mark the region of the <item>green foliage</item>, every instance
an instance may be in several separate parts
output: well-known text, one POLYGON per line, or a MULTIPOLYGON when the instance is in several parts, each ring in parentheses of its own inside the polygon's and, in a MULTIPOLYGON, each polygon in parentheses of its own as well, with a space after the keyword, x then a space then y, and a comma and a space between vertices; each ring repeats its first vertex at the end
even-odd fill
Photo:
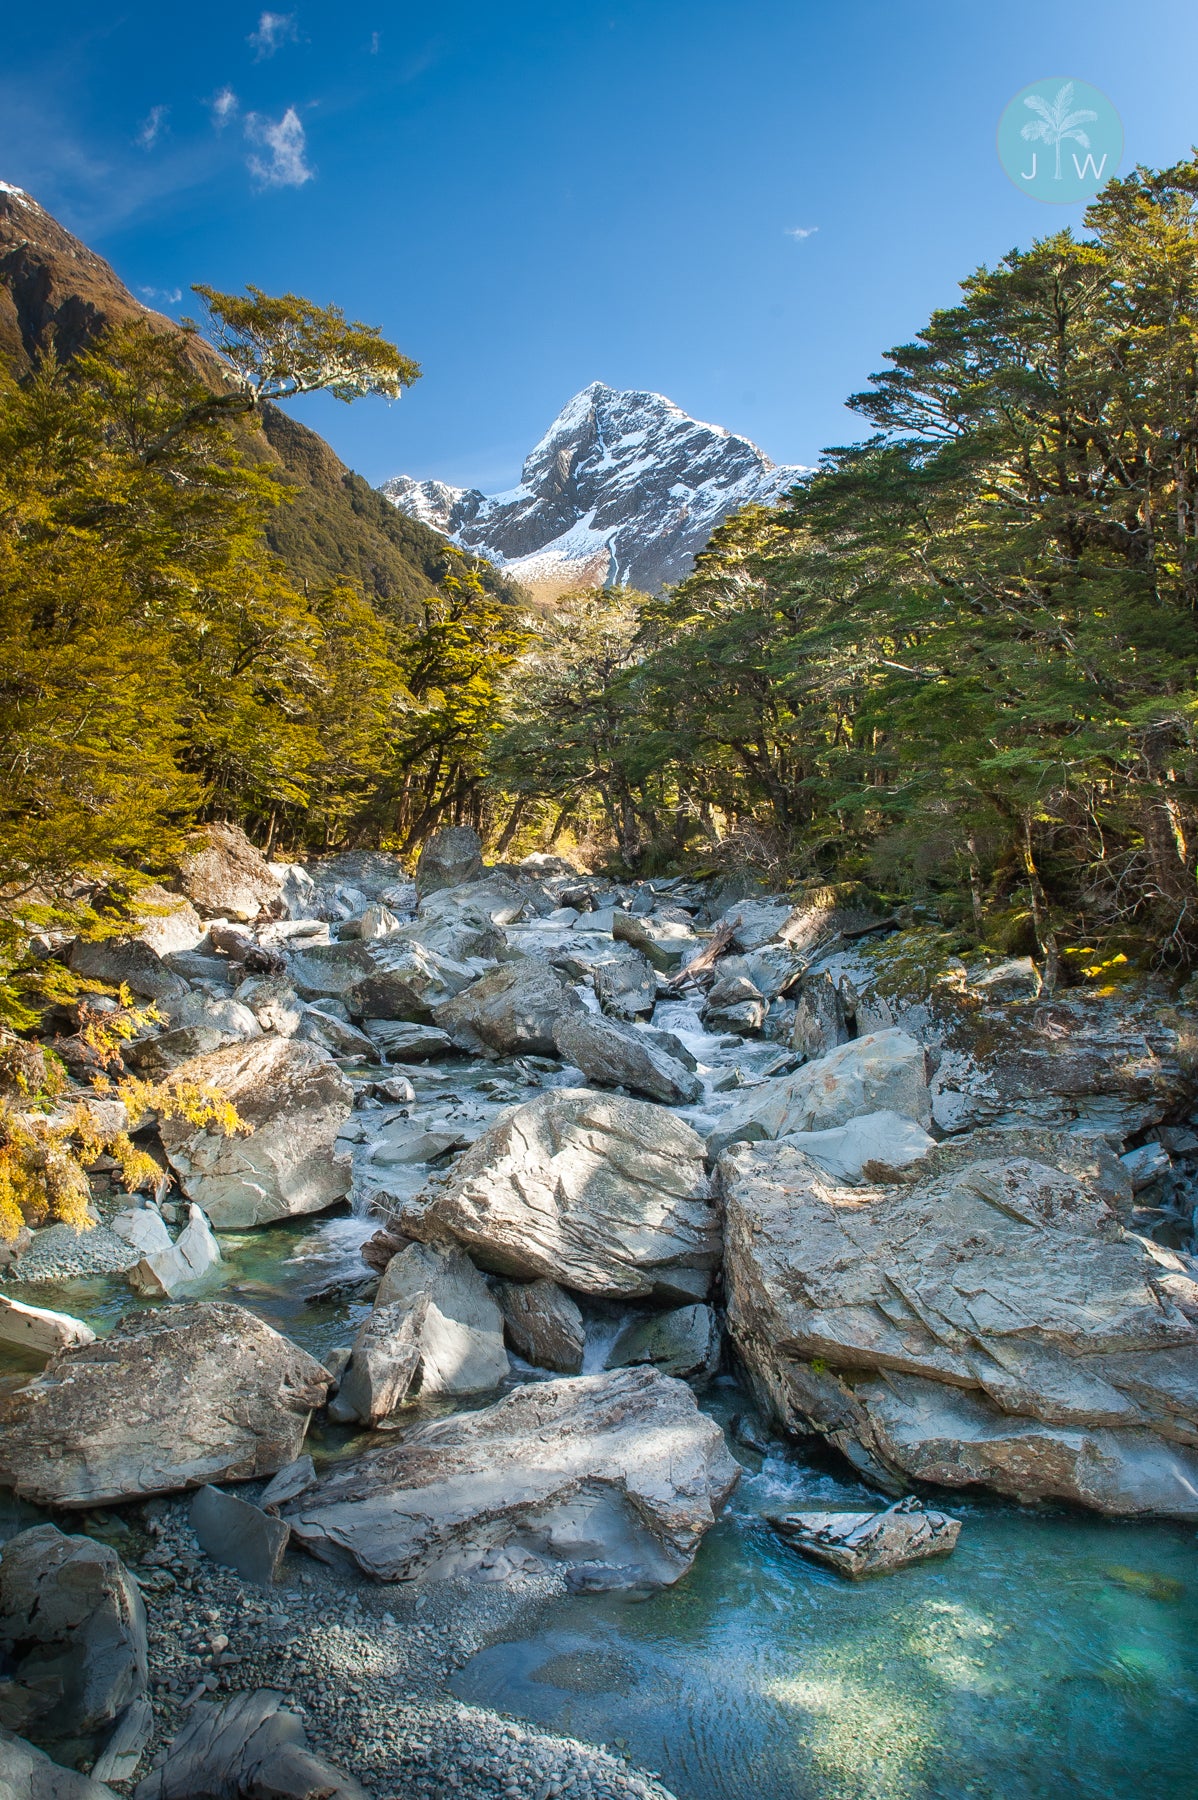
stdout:
MULTIPOLYGON (((797 876, 863 875, 942 896, 942 914, 985 943, 989 921, 1026 919, 1053 981, 1063 933, 1093 944, 1136 935, 1182 960, 1198 952, 1198 692, 1198 163, 1115 181, 1092 206, 1085 240, 1061 232, 966 280, 960 304, 937 314, 852 403, 873 430, 866 442, 828 453, 820 469, 775 510, 750 509, 722 526, 687 581, 642 611, 628 670, 615 674, 598 706, 621 708, 622 763, 635 771, 634 804, 658 815, 673 846, 754 835, 797 876)), ((605 777, 567 760, 555 791, 583 781, 601 795, 605 777)))
POLYGON ((217 342, 255 401, 287 399, 323 389, 346 403, 369 393, 394 400, 420 376, 420 367, 383 338, 378 328, 348 321, 337 306, 322 307, 291 293, 275 298, 250 285, 245 295, 224 294, 204 284, 192 287, 205 303, 217 342))

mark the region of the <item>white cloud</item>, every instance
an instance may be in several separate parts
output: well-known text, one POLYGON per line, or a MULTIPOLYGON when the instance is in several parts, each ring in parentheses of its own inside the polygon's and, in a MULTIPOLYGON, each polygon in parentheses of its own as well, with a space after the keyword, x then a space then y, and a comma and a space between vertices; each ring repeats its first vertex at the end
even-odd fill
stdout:
POLYGON ((161 301, 169 305, 178 304, 182 299, 182 292, 179 288, 167 289, 161 289, 150 286, 141 286, 138 291, 148 301, 161 301))
POLYGON ((247 159, 247 166, 263 186, 300 186, 315 176, 305 159, 306 141, 303 125, 294 107, 289 107, 278 121, 274 121, 255 113, 248 114, 244 131, 248 140, 269 152, 269 160, 254 155, 247 159))
POLYGON ((155 105, 142 123, 136 140, 139 146, 146 150, 153 148, 162 133, 169 110, 166 105, 155 105))
POLYGON ((819 229, 818 227, 795 227, 793 228, 785 228, 785 234, 794 239, 800 241, 804 240, 817 233, 819 229))
POLYGON ((284 14, 265 11, 261 14, 257 30, 249 35, 247 41, 255 50, 255 60, 271 57, 284 43, 297 40, 297 33, 294 14, 284 14))
POLYGON ((371 36, 370 55, 378 55, 380 46, 380 32, 374 31, 371 36))
POLYGON ((211 112, 214 127, 218 130, 223 129, 239 112, 239 101, 233 89, 226 85, 213 96, 207 103, 211 112))

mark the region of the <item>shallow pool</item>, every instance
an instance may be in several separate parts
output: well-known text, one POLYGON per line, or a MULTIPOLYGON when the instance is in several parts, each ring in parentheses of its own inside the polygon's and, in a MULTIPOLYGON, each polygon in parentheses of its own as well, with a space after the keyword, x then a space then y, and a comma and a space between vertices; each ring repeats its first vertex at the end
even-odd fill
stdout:
POLYGON ((605 1595, 564 1601, 549 1610, 535 1635, 480 1652, 453 1682, 460 1697, 617 1747, 660 1774, 682 1800, 894 1800, 1042 1800, 1049 1795, 1121 1800, 1198 1796, 1198 1580, 1193 1529, 1183 1525, 1135 1525, 984 1503, 952 1506, 966 1524, 952 1557, 856 1585, 811 1565, 776 1539, 761 1515, 809 1501, 877 1505, 877 1498, 814 1461, 773 1457, 746 1475, 724 1519, 709 1536, 689 1577, 647 1600, 605 1595))

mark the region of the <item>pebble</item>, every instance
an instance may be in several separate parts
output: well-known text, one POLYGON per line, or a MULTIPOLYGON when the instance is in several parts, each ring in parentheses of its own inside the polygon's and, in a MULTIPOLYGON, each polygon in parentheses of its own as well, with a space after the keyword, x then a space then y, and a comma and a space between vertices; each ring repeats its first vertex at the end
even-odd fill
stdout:
POLYGON ((151 1697, 156 1723, 139 1772, 146 1773, 159 1749, 182 1727, 196 1701, 266 1686, 284 1693, 313 1745, 361 1782, 375 1800, 442 1800, 449 1794, 497 1800, 674 1800, 654 1777, 634 1770, 608 1751, 464 1704, 444 1689, 444 1673, 460 1668, 475 1651, 511 1629, 554 1589, 553 1582, 531 1583, 523 1593, 447 1582, 402 1595, 323 1568, 301 1571, 288 1559, 284 1588, 274 1593, 253 1588, 203 1557, 188 1524, 185 1503, 159 1501, 146 1508, 152 1542, 129 1566, 142 1581, 149 1622, 151 1697), (186 1591, 167 1570, 185 1571, 186 1591))

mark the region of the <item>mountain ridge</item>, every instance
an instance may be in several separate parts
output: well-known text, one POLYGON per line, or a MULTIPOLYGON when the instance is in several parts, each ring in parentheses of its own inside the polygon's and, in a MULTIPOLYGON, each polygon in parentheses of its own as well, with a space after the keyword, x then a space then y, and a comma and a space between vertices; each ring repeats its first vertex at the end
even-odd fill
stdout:
POLYGON ((753 503, 770 503, 808 471, 800 465, 776 465, 747 437, 691 417, 667 397, 650 390, 620 390, 596 380, 573 396, 526 458, 517 486, 498 495, 404 475, 385 482, 379 490, 394 506, 465 548, 484 555, 544 604, 572 588, 626 583, 653 593, 683 578, 715 528, 731 513, 753 503))
MULTIPOLYGON (((237 435, 244 454, 269 464, 291 490, 291 504, 278 507, 268 522, 265 539, 299 582, 315 585, 349 580, 397 616, 413 615, 431 588, 438 588, 446 573, 445 536, 392 507, 367 480, 344 465, 321 436, 279 408, 266 403, 258 412, 262 431, 243 426, 237 435)), ((81 352, 109 325, 140 317, 167 331, 179 331, 176 322, 139 302, 104 259, 71 233, 29 193, 0 180, 0 360, 20 379, 51 351, 64 363, 81 352)), ((224 381, 226 366, 213 348, 197 338, 192 353, 209 379, 224 381)), ((485 587, 511 602, 522 598, 509 580, 487 564, 479 570, 485 587)))

